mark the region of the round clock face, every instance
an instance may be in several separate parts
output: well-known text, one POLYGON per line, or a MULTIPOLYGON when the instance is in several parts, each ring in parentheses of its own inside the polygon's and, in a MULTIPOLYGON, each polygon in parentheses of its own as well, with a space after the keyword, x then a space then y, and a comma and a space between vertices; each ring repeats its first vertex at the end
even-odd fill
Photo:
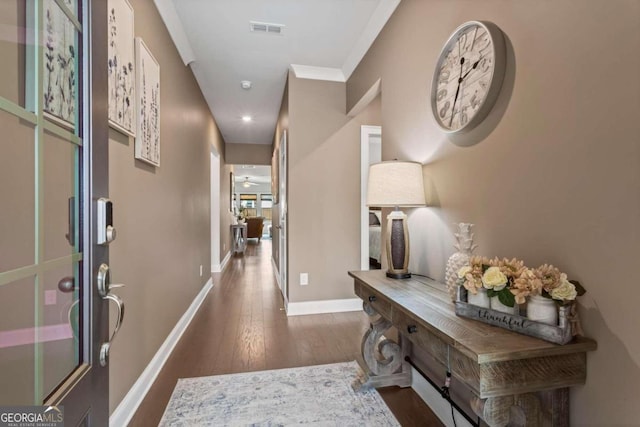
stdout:
POLYGON ((431 103, 434 116, 442 129, 448 132, 462 132, 470 130, 482 121, 492 108, 502 85, 506 59, 504 37, 499 28, 492 23, 475 21, 470 21, 457 28, 446 43, 437 62, 432 84, 431 103))

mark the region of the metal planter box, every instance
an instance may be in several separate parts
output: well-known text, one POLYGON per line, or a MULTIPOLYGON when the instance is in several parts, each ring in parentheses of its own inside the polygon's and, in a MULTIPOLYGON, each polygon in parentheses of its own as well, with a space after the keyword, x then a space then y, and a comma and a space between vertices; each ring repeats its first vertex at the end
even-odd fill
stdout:
POLYGON ((458 296, 455 306, 455 311, 456 315, 480 321, 495 326, 558 344, 566 344, 573 339, 571 327, 569 320, 570 307, 566 306, 559 307, 558 320, 558 326, 533 321, 524 316, 508 314, 488 308, 478 306, 467 303, 467 290, 463 287, 459 287, 458 296))

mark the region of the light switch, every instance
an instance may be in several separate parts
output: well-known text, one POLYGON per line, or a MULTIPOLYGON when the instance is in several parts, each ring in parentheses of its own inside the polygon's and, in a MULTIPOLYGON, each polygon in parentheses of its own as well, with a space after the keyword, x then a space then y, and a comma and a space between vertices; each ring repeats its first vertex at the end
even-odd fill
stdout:
POLYGON ((308 285, 309 283, 309 277, 308 273, 300 273, 300 285, 308 285))

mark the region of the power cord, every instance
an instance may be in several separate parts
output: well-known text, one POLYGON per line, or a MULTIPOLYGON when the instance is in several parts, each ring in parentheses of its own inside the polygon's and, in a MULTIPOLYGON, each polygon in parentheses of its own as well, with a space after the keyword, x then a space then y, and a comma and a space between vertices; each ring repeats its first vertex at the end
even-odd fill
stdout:
POLYGON ((447 400, 450 404, 453 423, 455 427, 457 427, 454 411, 453 403, 451 399, 450 392, 451 379, 452 373, 451 375, 450 360, 450 346, 447 346, 447 368, 445 380, 443 387, 441 387, 441 394, 443 398, 447 400))

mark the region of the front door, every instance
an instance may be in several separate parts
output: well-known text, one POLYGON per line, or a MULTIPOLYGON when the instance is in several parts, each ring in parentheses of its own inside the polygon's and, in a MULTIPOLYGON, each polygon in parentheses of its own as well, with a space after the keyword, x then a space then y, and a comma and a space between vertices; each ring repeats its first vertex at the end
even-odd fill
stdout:
POLYGON ((96 199, 108 195, 108 171, 106 94, 107 44, 107 2, 84 0, 0 0, 0 7, 0 208, 0 379, 0 410, 16 406, 46 405, 49 415, 61 411, 65 426, 88 425, 108 425, 108 367, 100 365, 100 349, 108 337, 108 305, 96 289, 98 268, 107 261, 107 247, 95 245, 96 199))

